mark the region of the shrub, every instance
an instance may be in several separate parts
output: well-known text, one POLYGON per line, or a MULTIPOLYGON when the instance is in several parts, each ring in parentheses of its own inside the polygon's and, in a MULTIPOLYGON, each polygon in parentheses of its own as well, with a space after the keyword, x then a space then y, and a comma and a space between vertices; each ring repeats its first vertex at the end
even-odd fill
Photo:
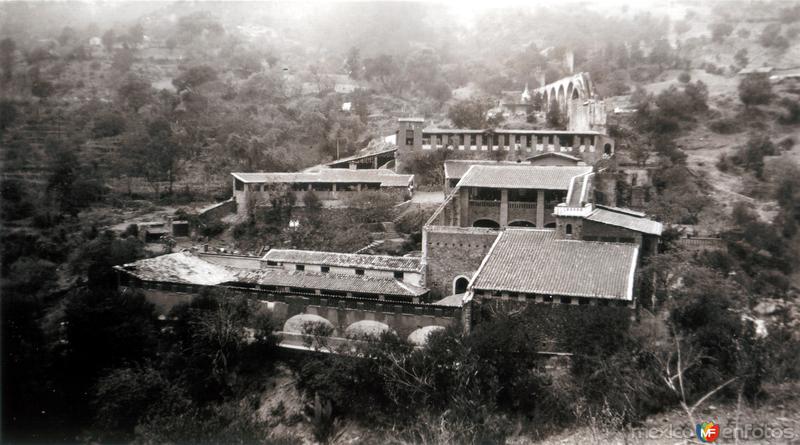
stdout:
POLYGON ((690 82, 691 78, 691 76, 689 72, 687 72, 683 71, 685 72, 681 72, 678 77, 679 82, 684 83, 684 84, 690 82))
POLYGON ((712 42, 721 42, 728 36, 732 33, 734 28, 731 24, 724 22, 720 23, 715 23, 710 26, 712 34, 712 42))
POLYGON ((765 27, 759 37, 759 43, 763 46, 769 48, 775 48, 781 50, 785 50, 789 45, 789 41, 781 33, 781 25, 778 23, 772 23, 765 27))
MULTIPOLYGON (((224 222, 217 220, 213 220, 207 222, 201 226, 201 234, 206 237, 212 238, 220 234, 225 231, 228 226, 224 222)), ((238 229, 239 226, 235 227, 238 229)))
POLYGON ((740 122, 736 118, 730 117, 720 117, 722 118, 715 119, 711 121, 707 124, 708 128, 716 133, 721 134, 733 134, 741 132, 742 130, 740 122))
POLYGON ((772 100, 773 96, 771 83, 766 75, 757 74, 747 76, 741 80, 738 87, 738 91, 741 102, 747 107, 758 105, 763 105, 767 104, 772 100))

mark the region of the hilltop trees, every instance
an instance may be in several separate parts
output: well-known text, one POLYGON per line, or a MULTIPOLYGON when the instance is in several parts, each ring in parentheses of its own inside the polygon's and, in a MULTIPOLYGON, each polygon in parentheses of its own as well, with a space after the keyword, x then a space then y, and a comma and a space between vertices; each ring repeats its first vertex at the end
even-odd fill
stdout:
POLYGON ((772 87, 770 82, 766 75, 748 75, 740 81, 738 88, 739 96, 742 103, 747 107, 751 107, 757 105, 766 105, 773 99, 772 87))
POLYGON ((0 43, 0 65, 3 71, 3 82, 6 83, 12 80, 14 64, 14 55, 16 48, 16 44, 14 40, 10 38, 4 38, 0 43))
POLYGON ((470 128, 477 129, 486 128, 487 124, 487 113, 490 107, 490 103, 486 100, 475 98, 458 101, 451 105, 447 112, 448 117, 456 128, 470 128))

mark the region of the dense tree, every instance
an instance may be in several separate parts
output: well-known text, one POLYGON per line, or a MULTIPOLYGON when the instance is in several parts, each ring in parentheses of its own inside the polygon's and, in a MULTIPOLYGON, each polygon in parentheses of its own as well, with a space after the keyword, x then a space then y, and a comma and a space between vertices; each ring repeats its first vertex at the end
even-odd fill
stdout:
POLYGON ((127 38, 128 42, 135 47, 141 45, 144 41, 144 37, 145 37, 143 25, 140 23, 136 23, 128 29, 127 38))
POLYGON ((61 46, 65 46, 74 42, 78 37, 77 32, 73 28, 69 26, 65 26, 62 30, 58 38, 58 40, 61 46))
POLYGON ((739 97, 742 103, 747 107, 751 107, 755 105, 764 105, 769 103, 773 99, 772 87, 770 82, 766 75, 748 75, 741 80, 738 87, 739 97))
POLYGON ((14 62, 16 44, 14 40, 10 38, 4 38, 0 43, 0 66, 2 66, 3 74, 3 82, 6 83, 12 80, 13 76, 14 62))
POLYGON ((556 99, 553 98, 547 111, 546 117, 546 121, 548 128, 553 129, 561 129, 565 126, 560 107, 556 99))
POLYGON ((143 79, 134 75, 129 75, 119 88, 118 93, 125 105, 131 109, 134 113, 138 112, 140 108, 148 103, 152 100, 153 90, 150 83, 143 79))
POLYGON ((4 99, 0 101, 0 137, 4 133, 7 128, 16 120, 18 115, 17 108, 14 102, 4 99))
POLYGON ((712 34, 712 42, 721 42, 733 32, 734 27, 729 23, 725 22, 721 22, 710 25, 710 29, 712 34))
POLYGON ((113 51, 114 45, 116 41, 116 37, 115 33, 113 29, 109 29, 104 32, 101 38, 101 41, 107 53, 111 53, 113 51))
POLYGON ((491 106, 489 101, 485 99, 472 98, 472 99, 461 100, 452 104, 449 108, 447 113, 448 117, 456 128, 468 128, 477 129, 486 128, 487 124, 487 113, 491 106))
POLYGON ((360 50, 356 47, 351 47, 347 54, 345 62, 345 68, 351 78, 355 79, 359 79, 361 76, 362 67, 360 55, 360 50))
POLYGON ((217 79, 217 71, 208 65, 200 65, 189 68, 171 81, 179 93, 185 90, 195 88, 203 84, 217 79))

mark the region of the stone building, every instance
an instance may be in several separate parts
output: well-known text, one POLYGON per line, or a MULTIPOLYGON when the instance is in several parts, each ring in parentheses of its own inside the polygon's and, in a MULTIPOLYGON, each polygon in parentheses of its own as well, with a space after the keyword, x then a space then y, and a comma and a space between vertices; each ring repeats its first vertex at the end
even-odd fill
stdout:
POLYGON ((413 156, 438 150, 448 150, 453 152, 453 157, 469 159, 493 159, 520 160, 549 152, 566 154, 578 158, 589 165, 593 165, 602 159, 610 159, 614 153, 615 143, 613 139, 597 131, 524 130, 504 129, 452 129, 424 128, 424 118, 401 118, 399 122, 397 142, 398 149, 396 154, 398 166, 402 166, 413 156))
MULTIPOLYGON (((547 229, 550 237, 582 243, 605 243, 622 244, 635 248, 637 261, 656 251, 662 227, 660 223, 647 219, 645 215, 625 209, 593 205, 594 173, 591 166, 542 166, 507 163, 484 164, 478 163, 470 166, 450 192, 445 201, 425 224, 422 238, 425 282, 432 291, 439 294, 465 293, 479 268, 488 256, 499 234, 522 227, 547 229)), ((448 171, 453 177, 458 175, 453 166, 464 167, 464 162, 449 165, 448 171)), ((576 276, 572 279, 602 280, 602 277, 576 276)), ((532 242, 546 239, 541 235, 528 238, 532 242)))
POLYGON ((415 286, 424 287, 421 270, 421 259, 417 257, 405 257, 328 252, 301 250, 271 249, 261 259, 262 268, 281 267, 289 271, 293 270, 369 277, 374 277, 382 279, 394 279, 415 286))
POLYGON ((343 257, 335 253, 292 251, 279 251, 261 258, 244 256, 195 253, 184 251, 116 266, 120 289, 124 291, 135 289, 143 292, 161 313, 165 314, 177 304, 190 302, 205 290, 214 290, 224 296, 243 296, 260 302, 275 320, 283 323, 282 345, 289 347, 302 347, 303 325, 307 322, 319 321, 329 326, 334 337, 343 337, 363 329, 394 332, 406 338, 420 337, 421 329, 427 332, 461 322, 461 309, 458 305, 431 303, 427 289, 411 283, 419 273, 420 259, 375 257, 371 258, 367 255, 348 255, 343 257), (397 278, 396 272, 407 272, 409 277, 397 278), (358 269, 369 270, 369 274, 358 274, 358 269), (302 264, 309 268, 296 268, 302 264))
POLYGON ((472 278, 465 299, 465 325, 469 327, 480 321, 477 308, 486 301, 498 301, 531 304, 611 305, 629 307, 634 305, 635 276, 638 260, 638 247, 632 244, 581 241, 561 238, 556 231, 539 229, 513 229, 509 228, 498 235, 489 251, 472 278))
MULTIPOLYGON (((510 226, 543 227, 555 228, 556 222, 553 214, 556 207, 567 199, 571 189, 577 188, 573 194, 578 199, 581 192, 585 198, 593 170, 591 166, 542 166, 511 163, 481 164, 470 165, 432 220, 446 225, 460 227, 478 227, 497 228, 510 226)), ((452 163, 447 172, 449 181, 460 173, 454 166, 464 167, 466 163, 452 163)))
POLYGON ((318 169, 320 170, 291 173, 231 173, 233 180, 233 197, 237 205, 238 214, 247 214, 255 206, 264 205, 268 200, 270 194, 280 187, 287 187, 293 192, 298 203, 302 203, 306 193, 313 192, 323 201, 332 201, 348 199, 363 191, 372 190, 385 192, 394 195, 399 202, 408 198, 413 193, 414 175, 399 174, 387 169, 318 169))

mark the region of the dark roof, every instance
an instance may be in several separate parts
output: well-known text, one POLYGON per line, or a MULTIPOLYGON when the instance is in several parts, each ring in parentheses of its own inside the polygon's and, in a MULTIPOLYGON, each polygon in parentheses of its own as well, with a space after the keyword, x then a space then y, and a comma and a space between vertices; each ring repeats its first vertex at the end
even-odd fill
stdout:
POLYGON ((379 270, 421 272, 421 257, 407 257, 375 255, 329 252, 302 250, 272 249, 262 257, 262 261, 274 261, 280 263, 290 263, 322 265, 379 270))
POLYGON ((631 210, 611 207, 604 207, 598 206, 585 219, 600 223, 624 228, 646 234, 660 236, 663 230, 663 225, 659 222, 651 220, 645 217, 645 214, 631 210))
POLYGON ((524 189, 568 190, 570 184, 573 177, 593 172, 591 166, 542 166, 520 165, 473 165, 459 181, 458 186, 497 188, 524 189))
POLYGON ((446 179, 460 179, 469 169, 473 165, 527 165, 527 163, 524 164, 513 161, 499 161, 480 159, 476 159, 472 160, 446 160, 444 163, 444 171, 446 179))
POLYGON ((397 174, 387 169, 362 169, 358 170, 340 169, 319 169, 321 170, 287 173, 247 173, 235 172, 230 174, 244 183, 380 183, 381 186, 394 187, 409 185, 413 180, 414 175, 397 174))
POLYGON ((391 148, 367 153, 362 153, 343 158, 338 159, 324 164, 329 166, 361 159, 390 153, 398 151, 396 146, 391 148))
POLYGON ((500 234, 473 278, 471 288, 480 290, 518 292, 553 296, 586 297, 626 300, 632 300, 635 268, 637 263, 638 247, 632 244, 625 244, 556 239, 555 231, 538 229, 507 229, 500 234))
POLYGON ((544 158, 550 157, 554 157, 566 159, 572 161, 576 163, 581 161, 580 158, 563 153, 555 152, 546 152, 544 153, 538 154, 527 158, 526 161, 533 161, 544 158))
POLYGON ((211 285, 245 283, 278 286, 360 293, 409 296, 419 296, 427 293, 427 289, 411 285, 395 279, 298 271, 289 271, 279 268, 256 269, 235 267, 212 263, 194 254, 187 252, 180 252, 138 261, 114 268, 128 273, 144 281, 166 282, 199 285, 211 285))
POLYGON ((287 271, 281 268, 269 268, 256 270, 241 269, 237 272, 235 280, 230 280, 234 283, 246 283, 277 286, 359 293, 408 296, 414 297, 423 295, 427 293, 427 289, 405 283, 399 280, 391 278, 381 278, 364 276, 298 271, 287 271))

